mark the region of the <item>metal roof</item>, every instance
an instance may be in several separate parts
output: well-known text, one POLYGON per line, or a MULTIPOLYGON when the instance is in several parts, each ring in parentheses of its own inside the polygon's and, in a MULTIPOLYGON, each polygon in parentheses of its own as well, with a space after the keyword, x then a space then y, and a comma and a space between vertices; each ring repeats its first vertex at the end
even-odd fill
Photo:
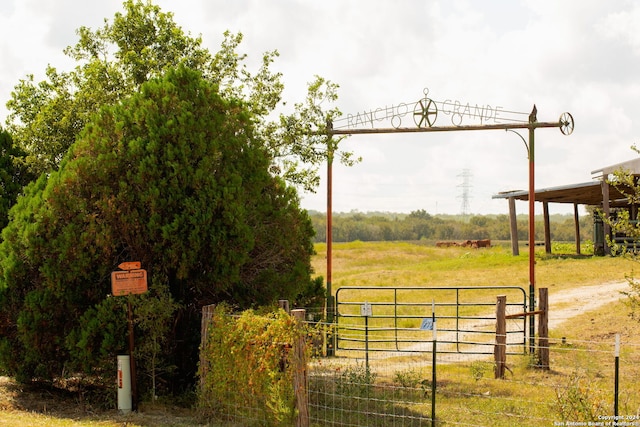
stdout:
POLYGON ((620 171, 625 171, 632 174, 636 175, 640 175, 640 158, 636 158, 638 159, 634 159, 609 166, 598 169, 591 172, 593 178, 597 178, 602 179, 602 177, 620 171))
MULTIPOLYGON (((535 201, 554 203, 567 203, 598 206, 602 206, 603 202, 602 184, 602 180, 611 174, 619 171, 623 171, 640 177, 640 158, 630 160, 591 171, 594 180, 589 182, 539 189, 535 190, 535 201)), ((491 197, 494 199, 506 199, 513 198, 517 200, 525 201, 529 201, 529 192, 526 190, 503 191, 491 197)), ((609 185, 610 205, 612 207, 628 205, 626 196, 622 193, 614 185, 609 185)))
MULTIPOLYGON (((601 181, 597 180, 583 183, 539 189, 535 189, 535 201, 554 203, 567 203, 589 205, 601 206, 603 199, 601 181)), ((529 201, 529 192, 525 190, 515 190, 511 191, 501 192, 491 197, 494 199, 508 199, 512 197, 517 200, 525 201, 529 201)), ((626 198, 614 187, 610 185, 610 204, 613 206, 617 204, 626 204, 626 198)))

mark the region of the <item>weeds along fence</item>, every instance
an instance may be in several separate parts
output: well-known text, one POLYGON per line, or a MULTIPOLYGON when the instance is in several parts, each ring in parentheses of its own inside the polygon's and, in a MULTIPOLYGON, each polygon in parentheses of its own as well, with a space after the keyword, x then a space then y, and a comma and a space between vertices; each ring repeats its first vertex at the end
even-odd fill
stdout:
POLYGON ((623 336, 617 351, 615 335, 607 336, 600 341, 584 341, 576 337, 548 340, 550 369, 538 369, 536 356, 528 353, 528 347, 508 353, 506 363, 506 373, 503 379, 496 379, 494 357, 483 351, 462 353, 444 352, 433 352, 432 336, 424 337, 424 345, 410 351, 366 351, 362 349, 336 350, 333 358, 322 357, 326 350, 328 331, 336 330, 336 324, 307 323, 305 329, 299 329, 280 314, 267 316, 266 322, 243 314, 232 328, 212 323, 207 327, 219 330, 204 348, 219 348, 207 356, 219 359, 201 361, 201 376, 205 392, 201 392, 200 403, 210 417, 235 426, 282 426, 301 425, 324 426, 543 426, 596 425, 640 426, 640 343, 626 342, 623 336), (286 336, 293 343, 302 337, 309 356, 314 349, 317 356, 308 358, 284 344, 286 336), (217 369, 217 377, 207 376, 205 370, 217 369), (271 322, 282 325, 275 328, 268 326, 271 322), (257 326, 248 334, 251 325, 257 326), (291 335, 284 330, 297 332, 291 335))
POLYGON ((291 316, 283 310, 273 313, 262 314, 249 310, 234 316, 227 306, 207 306, 203 310, 199 373, 200 379, 199 406, 203 414, 229 425, 248 426, 308 426, 308 388, 307 371, 306 332, 304 324, 304 310, 294 310, 291 316))

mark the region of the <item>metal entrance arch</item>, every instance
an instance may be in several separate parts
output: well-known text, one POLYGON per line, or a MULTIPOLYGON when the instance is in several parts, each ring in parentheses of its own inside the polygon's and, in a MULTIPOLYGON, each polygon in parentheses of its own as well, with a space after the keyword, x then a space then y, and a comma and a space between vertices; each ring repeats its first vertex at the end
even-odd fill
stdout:
MULTIPOLYGON (((427 352, 432 350, 432 332, 421 329, 426 318, 430 319, 434 310, 437 326, 438 353, 494 354, 496 315, 496 299, 498 295, 507 295, 507 313, 521 313, 527 311, 527 296, 524 288, 515 286, 471 286, 466 287, 342 287, 337 290, 335 303, 336 321, 335 340, 336 350, 391 352, 427 352)), ((526 354, 526 318, 510 320, 507 325, 507 354, 526 354)))
MULTIPOLYGON (((346 115, 344 128, 339 129, 334 122, 328 121, 326 131, 327 137, 327 271, 326 275, 327 299, 327 320, 333 323, 332 264, 332 188, 333 184, 332 171, 333 156, 337 144, 332 137, 342 135, 427 132, 491 130, 514 131, 522 140, 526 146, 528 159, 529 203, 529 311, 535 310, 535 212, 534 208, 535 198, 535 157, 534 140, 535 130, 539 128, 557 128, 565 135, 570 135, 574 129, 574 119, 569 112, 562 113, 557 122, 538 122, 537 117, 537 108, 534 106, 526 121, 516 117, 526 114, 488 105, 474 105, 450 100, 436 101, 429 97, 429 90, 425 89, 423 98, 414 103, 401 103, 392 107, 378 108, 355 115, 346 115), (437 127, 436 123, 439 111, 451 121, 451 125, 437 127), (408 115, 412 117, 416 127, 402 127, 402 118, 408 115), (387 120, 391 122, 392 128, 376 127, 377 122, 387 120), (514 130, 528 130, 528 141, 514 130), (462 122, 468 119, 478 121, 480 125, 466 125, 462 122)), ((535 322, 533 316, 529 318, 529 352, 534 353, 535 322)), ((332 355, 333 350, 329 349, 328 355, 332 355)))

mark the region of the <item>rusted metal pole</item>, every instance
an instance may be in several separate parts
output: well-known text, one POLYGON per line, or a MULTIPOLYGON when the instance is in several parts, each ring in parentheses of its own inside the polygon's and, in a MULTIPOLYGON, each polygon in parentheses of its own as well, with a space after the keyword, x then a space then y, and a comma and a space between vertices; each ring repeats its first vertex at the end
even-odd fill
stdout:
MULTIPOLYGON (((535 126, 537 119, 537 109, 535 104, 529 117, 529 140, 528 144, 529 170, 529 290, 530 296, 529 307, 529 311, 535 311, 535 151, 534 147, 535 141, 534 136, 535 126)), ((530 354, 534 354, 535 345, 534 341, 535 335, 535 320, 533 316, 530 316, 529 334, 530 354)))
POLYGON ((136 376, 134 353, 134 336, 133 323, 132 306, 130 301, 128 301, 128 320, 129 342, 130 369, 131 379, 132 407, 132 411, 137 411, 138 401, 137 385, 136 376))
MULTIPOLYGON (((332 139, 330 135, 327 142, 327 202, 326 241, 327 246, 326 251, 326 289, 327 295, 326 302, 327 320, 330 330, 327 342, 327 349, 326 353, 328 357, 334 356, 335 352, 334 341, 335 339, 332 327, 334 320, 334 303, 332 289, 332 169, 334 150, 332 139)), ((333 130, 329 127, 329 131, 333 130)))
MULTIPOLYGON (((330 152, 327 163, 328 166, 327 171, 327 213, 326 232, 327 254, 327 269, 326 273, 327 277, 326 281, 327 287, 327 293, 330 297, 332 293, 331 289, 332 279, 332 160, 333 154, 330 152)), ((329 305, 327 309, 329 313, 329 305)))

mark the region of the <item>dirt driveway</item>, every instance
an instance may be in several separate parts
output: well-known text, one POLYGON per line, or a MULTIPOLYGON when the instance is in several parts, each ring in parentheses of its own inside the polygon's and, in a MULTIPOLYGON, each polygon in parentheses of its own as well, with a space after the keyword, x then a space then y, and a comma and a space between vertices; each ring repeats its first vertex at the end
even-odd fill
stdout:
MULTIPOLYGON (((562 323, 576 316, 622 299, 626 297, 621 292, 630 290, 629 284, 625 281, 619 281, 593 285, 577 287, 555 291, 550 287, 549 292, 549 321, 548 326, 550 330, 558 328, 562 323)), ((401 356, 410 356, 416 352, 430 353, 432 346, 431 341, 425 341, 408 347, 405 351, 390 352, 380 355, 381 360, 401 356)), ((464 358, 466 360, 477 360, 487 357, 473 353, 443 353, 439 358, 443 361, 459 361, 464 358)), ((471 330, 495 330, 495 320, 480 320, 470 326, 471 330)), ((438 340, 453 342, 461 337, 455 332, 439 332, 438 340)), ((471 334, 462 334, 462 342, 471 338, 471 334)), ((489 311, 481 317, 495 315, 495 311, 489 311)))
POLYGON ((620 281, 588 286, 578 287, 555 292, 551 288, 549 291, 549 329, 553 329, 565 321, 580 314, 596 309, 619 300, 626 297, 621 292, 630 290, 629 284, 625 281, 620 281))

